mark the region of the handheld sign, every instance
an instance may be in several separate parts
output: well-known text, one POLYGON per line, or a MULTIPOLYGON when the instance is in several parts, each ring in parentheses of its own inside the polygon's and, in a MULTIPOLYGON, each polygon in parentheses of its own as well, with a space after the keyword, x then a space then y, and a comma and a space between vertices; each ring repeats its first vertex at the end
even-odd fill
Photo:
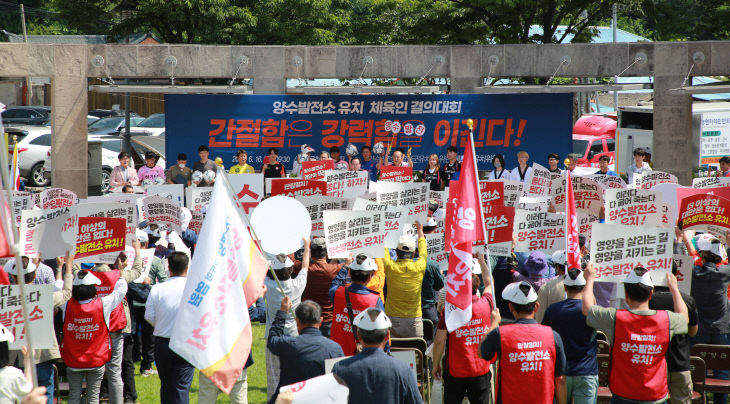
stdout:
POLYGON ((292 198, 284 196, 273 196, 261 202, 251 216, 251 225, 261 243, 261 248, 271 254, 290 254, 300 249, 303 243, 302 239, 310 236, 312 224, 309 212, 301 203, 292 198))

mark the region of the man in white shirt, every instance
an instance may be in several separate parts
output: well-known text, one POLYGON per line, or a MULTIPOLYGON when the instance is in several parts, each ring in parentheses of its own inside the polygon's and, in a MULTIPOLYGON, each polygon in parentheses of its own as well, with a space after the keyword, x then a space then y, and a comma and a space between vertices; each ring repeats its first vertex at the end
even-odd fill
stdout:
POLYGON ((513 180, 529 184, 531 180, 532 174, 532 167, 528 166, 529 155, 526 151, 521 151, 517 153, 518 162, 518 166, 513 169, 510 174, 510 178, 513 180))
POLYGON ((649 164, 644 161, 646 154, 645 150, 641 148, 636 148, 633 153, 634 158, 634 162, 631 163, 628 169, 628 184, 630 185, 634 183, 634 174, 641 174, 645 172, 652 171, 652 169, 649 164))
POLYGON ((190 259, 182 252, 174 252, 168 257, 169 271, 171 276, 166 282, 155 284, 150 291, 145 308, 145 319, 154 327, 155 345, 154 343, 155 361, 161 383, 160 392, 160 404, 189 404, 189 391, 193 378, 195 368, 189 363, 169 348, 170 338, 174 327, 176 315, 182 298, 190 259))

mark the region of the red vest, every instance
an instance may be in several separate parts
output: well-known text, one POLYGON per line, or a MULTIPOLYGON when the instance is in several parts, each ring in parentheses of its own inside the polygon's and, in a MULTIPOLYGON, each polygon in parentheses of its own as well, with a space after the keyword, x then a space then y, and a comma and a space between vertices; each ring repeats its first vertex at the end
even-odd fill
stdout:
POLYGON ((110 334, 104 319, 103 307, 101 299, 97 297, 87 304, 81 304, 73 298, 68 301, 66 308, 63 330, 63 340, 60 348, 61 356, 68 367, 80 369, 93 368, 102 366, 111 359, 111 341, 110 334))
MULTIPOLYGON (((111 294, 117 281, 118 281, 121 275, 121 270, 111 270, 107 272, 98 272, 94 271, 94 275, 100 279, 101 285, 97 285, 97 296, 101 298, 111 294)), ((115 332, 123 330, 126 326, 127 322, 126 316, 122 302, 110 312, 109 325, 109 332, 115 332)))
POLYGON ((448 334, 448 371, 450 375, 454 377, 465 378, 481 376, 489 372, 489 366, 491 362, 481 359, 478 354, 480 341, 486 335, 490 325, 491 317, 491 307, 486 298, 472 295, 472 316, 470 321, 465 325, 448 334))
POLYGON ((499 327, 501 351, 499 369, 500 373, 498 394, 501 394, 501 402, 505 404, 520 403, 543 404, 552 404, 554 397, 554 387, 556 352, 554 335, 550 327, 537 324, 511 324, 499 327))
POLYGON ((668 391, 665 355, 670 341, 669 320, 667 312, 662 310, 651 316, 645 316, 634 314, 626 310, 617 310, 616 317, 614 342, 611 354, 612 358, 609 379, 609 386, 612 393, 623 398, 638 401, 655 401, 666 397, 668 391))
MULTIPOLYGON (((336 290, 334 298, 333 319, 330 334, 330 338, 341 346, 345 356, 355 355, 356 347, 348 314, 345 296, 345 287, 340 287, 336 290)), ((353 320, 361 311, 371 307, 375 307, 380 296, 376 293, 362 294, 354 293, 350 291, 349 296, 353 311, 353 320)))

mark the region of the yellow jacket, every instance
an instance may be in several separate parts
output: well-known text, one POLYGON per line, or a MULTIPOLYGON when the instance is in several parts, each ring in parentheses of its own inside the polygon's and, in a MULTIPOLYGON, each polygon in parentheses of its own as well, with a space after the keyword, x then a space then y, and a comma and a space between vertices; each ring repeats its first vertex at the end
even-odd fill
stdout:
POLYGON ((385 310, 387 315, 396 317, 407 318, 412 318, 421 317, 421 290, 423 278, 427 264, 427 243, 425 238, 422 237, 418 239, 418 248, 419 254, 418 259, 414 261, 410 259, 400 259, 394 262, 390 257, 390 252, 386 247, 385 252, 385 257, 383 260, 385 272, 385 280, 387 287, 387 299, 385 302, 385 310))

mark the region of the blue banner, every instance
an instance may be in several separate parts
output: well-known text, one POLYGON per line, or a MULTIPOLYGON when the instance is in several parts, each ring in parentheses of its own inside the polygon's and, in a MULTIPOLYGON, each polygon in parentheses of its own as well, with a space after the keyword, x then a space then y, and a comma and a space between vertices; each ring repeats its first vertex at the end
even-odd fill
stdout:
POLYGON ((209 146, 212 158, 221 157, 227 168, 236 163, 235 152, 243 147, 248 152, 249 162, 256 170, 260 169, 268 148, 275 147, 279 150, 279 159, 289 171, 303 144, 308 144, 317 151, 311 155, 317 159, 320 151, 339 146, 344 159, 346 145, 351 142, 359 148, 364 145, 394 142, 393 148, 412 149, 412 156, 416 170, 424 170, 429 154, 437 153, 442 163, 446 161, 446 147, 456 146, 462 156, 468 133, 467 119, 474 121, 474 137, 479 170, 492 170, 491 160, 495 154, 504 154, 507 168, 517 166, 517 151, 529 152, 530 160, 546 166, 548 153, 558 153, 562 158, 570 152, 572 143, 572 94, 461 94, 453 95, 165 95, 166 145, 166 159, 171 165, 179 153, 186 153, 190 164, 197 160, 197 148, 201 145, 209 146), (393 133, 390 122, 397 122, 397 133, 393 133))

